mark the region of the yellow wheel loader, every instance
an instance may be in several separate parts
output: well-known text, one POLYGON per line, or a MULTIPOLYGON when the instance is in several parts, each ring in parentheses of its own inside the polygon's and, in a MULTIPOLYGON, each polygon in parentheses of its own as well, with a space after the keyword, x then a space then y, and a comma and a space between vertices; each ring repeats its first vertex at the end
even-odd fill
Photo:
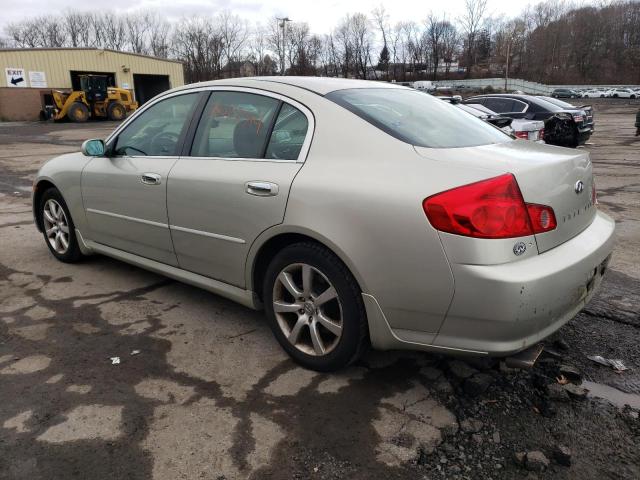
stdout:
POLYGON ((81 90, 68 92, 53 90, 52 94, 54 105, 53 117, 56 122, 67 118, 74 122, 84 122, 91 118, 106 118, 116 121, 125 119, 127 114, 136 110, 139 106, 133 99, 131 92, 125 89, 107 86, 108 76, 94 75, 80 75, 81 90))

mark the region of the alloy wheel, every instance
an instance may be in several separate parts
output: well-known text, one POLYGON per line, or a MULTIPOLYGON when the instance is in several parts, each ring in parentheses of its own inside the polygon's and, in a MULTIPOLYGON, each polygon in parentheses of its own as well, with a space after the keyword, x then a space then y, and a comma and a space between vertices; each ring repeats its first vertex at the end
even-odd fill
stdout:
POLYGON ((43 210, 43 221, 45 233, 50 245, 56 253, 63 255, 68 251, 70 240, 70 234, 68 220, 62 207, 55 199, 50 199, 46 201, 43 210))
POLYGON ((308 355, 321 356, 330 353, 337 345, 341 337, 343 328, 343 315, 341 303, 337 291, 326 276, 315 267, 302 263, 295 263, 284 268, 278 275, 274 284, 272 298, 274 313, 279 327, 287 340, 297 349, 308 355))

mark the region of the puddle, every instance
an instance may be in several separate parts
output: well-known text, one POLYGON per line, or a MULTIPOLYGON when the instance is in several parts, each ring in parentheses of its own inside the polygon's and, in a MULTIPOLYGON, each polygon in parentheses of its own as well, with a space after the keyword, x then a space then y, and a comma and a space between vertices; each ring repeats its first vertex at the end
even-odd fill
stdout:
POLYGON ((630 394, 604 384, 587 381, 586 380, 582 382, 581 386, 589 390, 589 396, 606 400, 618 407, 622 408, 627 405, 634 409, 640 409, 640 394, 630 394))

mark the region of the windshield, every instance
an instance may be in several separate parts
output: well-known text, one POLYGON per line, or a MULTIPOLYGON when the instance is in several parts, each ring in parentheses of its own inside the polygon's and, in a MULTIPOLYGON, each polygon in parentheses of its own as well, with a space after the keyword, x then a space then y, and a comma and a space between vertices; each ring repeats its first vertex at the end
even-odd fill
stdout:
POLYGON ((466 147, 508 142, 512 140, 508 135, 479 119, 472 116, 455 106, 427 94, 409 89, 388 89, 365 88, 341 90, 332 92, 325 96, 387 133, 402 141, 416 146, 436 148, 466 147))

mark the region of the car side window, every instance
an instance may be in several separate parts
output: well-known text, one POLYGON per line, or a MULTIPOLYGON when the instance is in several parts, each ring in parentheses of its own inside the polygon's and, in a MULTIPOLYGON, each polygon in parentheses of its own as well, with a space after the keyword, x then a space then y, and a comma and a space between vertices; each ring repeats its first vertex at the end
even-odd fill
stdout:
POLYGON ((245 158, 262 158, 265 146, 271 125, 280 105, 280 101, 273 98, 251 93, 231 91, 213 91, 204 110, 197 129, 191 151, 191 156, 202 157, 245 158))
POLYGON ((305 140, 308 128, 308 121, 306 115, 296 108, 291 105, 284 103, 281 108, 273 129, 266 152, 265 158, 270 159, 297 160, 305 140))
POLYGON ((511 112, 516 113, 521 113, 525 111, 528 105, 524 102, 517 100, 513 99, 515 100, 512 100, 512 108, 511 112))
POLYGON ((171 97, 160 101, 147 109, 134 119, 117 137, 114 151, 115 155, 146 156, 173 156, 178 155, 178 142, 196 103, 198 96, 197 92, 171 97))
POLYGON ((500 108, 500 99, 498 98, 484 98, 483 105, 495 112, 500 113, 504 113, 504 110, 500 108))
POLYGON ((498 113, 509 113, 514 112, 513 105, 513 100, 509 98, 491 98, 491 105, 487 105, 487 107, 494 111, 498 113))

